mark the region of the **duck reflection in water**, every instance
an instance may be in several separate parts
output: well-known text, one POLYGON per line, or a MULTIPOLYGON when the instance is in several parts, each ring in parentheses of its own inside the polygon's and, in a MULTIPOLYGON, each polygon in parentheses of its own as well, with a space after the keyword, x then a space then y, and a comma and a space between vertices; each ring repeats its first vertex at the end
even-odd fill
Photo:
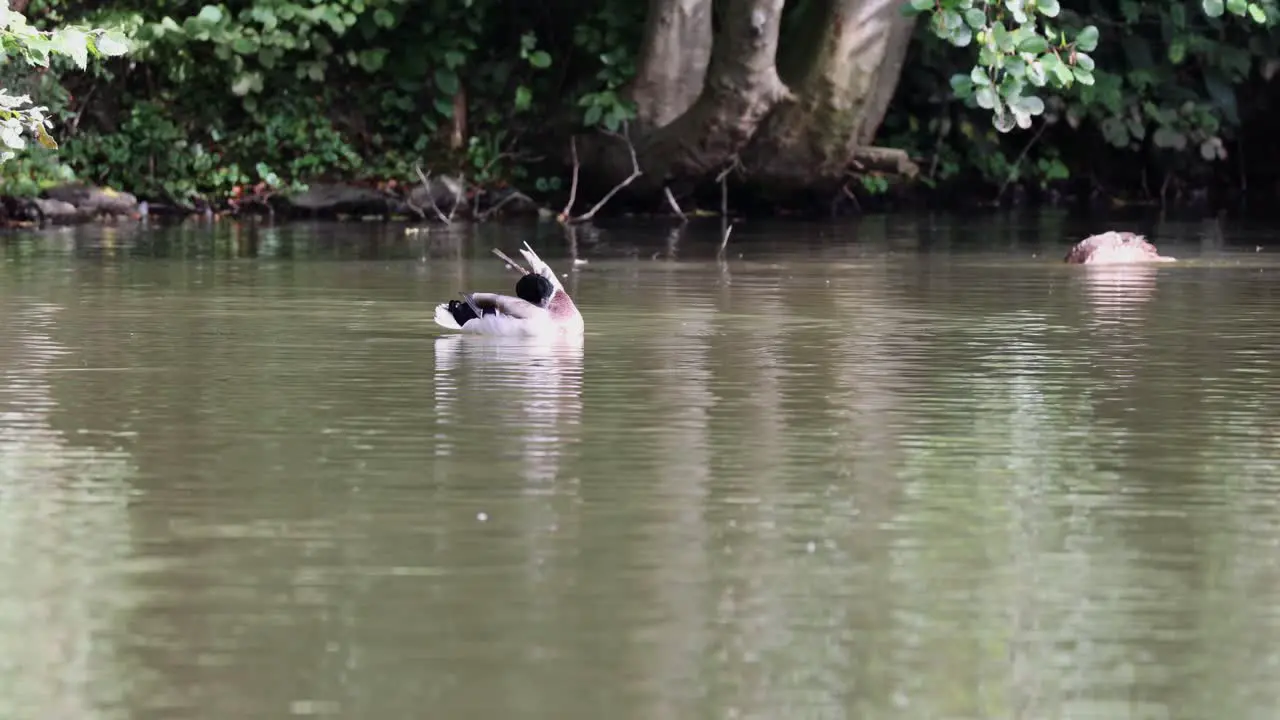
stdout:
POLYGON ((436 455, 449 455, 462 437, 482 430, 497 452, 518 446, 527 480, 550 481, 557 477, 561 452, 577 440, 582 410, 584 344, 582 335, 549 335, 535 337, 484 337, 453 335, 438 338, 435 343, 436 455))

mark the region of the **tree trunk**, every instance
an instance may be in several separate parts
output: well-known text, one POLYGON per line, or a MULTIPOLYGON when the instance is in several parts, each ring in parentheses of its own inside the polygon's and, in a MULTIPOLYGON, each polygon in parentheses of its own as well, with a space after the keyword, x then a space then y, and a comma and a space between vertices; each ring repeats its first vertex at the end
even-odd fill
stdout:
POLYGON ((898 0, 822 0, 816 4, 825 11, 820 18, 803 24, 800 35, 786 40, 812 49, 805 62, 796 62, 794 86, 796 98, 781 105, 762 126, 743 155, 743 164, 755 182, 781 188, 805 188, 842 178, 860 145, 874 137, 897 85, 915 20, 902 15, 898 0))
POLYGON ((640 165, 645 174, 643 181, 649 188, 660 187, 675 178, 700 178, 717 172, 745 146, 766 114, 790 93, 778 77, 775 63, 780 23, 784 0, 724 0, 723 22, 715 41, 703 86, 694 104, 676 119, 636 143, 640 165))
MULTIPOLYGON (((720 26, 710 39, 712 0, 651 0, 638 75, 629 91, 637 104, 637 122, 630 135, 643 176, 627 188, 630 193, 651 194, 667 185, 706 182, 736 159, 741 161, 755 184, 797 190, 826 184, 844 176, 858 149, 874 137, 896 89, 915 21, 901 14, 901 0, 808 0, 788 18, 789 31, 779 58, 779 38, 784 0, 714 0, 720 26), (708 41, 714 41, 704 68, 708 41)), ((622 142, 583 143, 590 148, 584 158, 583 170, 605 183, 617 183, 632 172, 631 156, 622 142)), ((880 169, 911 171, 910 162, 901 152, 868 148, 866 162, 880 169)))
POLYGON ((858 147, 871 145, 887 113, 900 81, 902 71, 916 25, 915 18, 898 18, 890 27, 884 51, 885 55, 876 77, 876 84, 871 97, 864 108, 863 119, 857 140, 858 147))
POLYGON ((650 0, 643 41, 636 76, 628 89, 628 96, 636 103, 637 115, 634 130, 642 134, 667 125, 689 109, 701 92, 712 52, 712 0, 650 0))

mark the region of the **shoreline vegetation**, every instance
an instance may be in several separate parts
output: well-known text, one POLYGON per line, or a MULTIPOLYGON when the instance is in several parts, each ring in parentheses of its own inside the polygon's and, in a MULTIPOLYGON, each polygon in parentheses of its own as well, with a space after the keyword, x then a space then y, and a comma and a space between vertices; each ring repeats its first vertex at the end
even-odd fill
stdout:
POLYGON ((388 182, 319 182, 278 191, 259 185, 245 191, 239 188, 218 203, 199 198, 186 204, 166 199, 140 199, 135 193, 75 181, 47 187, 34 196, 16 196, 0 193, 0 228, 28 228, 149 219, 162 222, 201 219, 329 220, 338 221, 396 220, 446 225, 456 222, 482 223, 490 220, 533 217, 570 226, 599 218, 624 217, 666 219, 683 223, 696 218, 717 218, 726 223, 748 218, 795 219, 804 220, 855 217, 868 213, 955 212, 984 212, 1023 208, 1056 208, 1089 212, 1162 211, 1197 211, 1209 215, 1270 213, 1272 207, 1250 208, 1247 196, 1237 196, 1234 203, 1224 203, 1204 188, 1174 198, 1144 197, 1109 197, 1095 191, 1073 195, 1058 188, 1047 192, 1017 186, 1000 198, 986 199, 954 193, 938 199, 940 193, 925 191, 901 176, 883 192, 857 193, 844 186, 827 203, 815 202, 802 206, 753 205, 750 192, 741 203, 734 203, 727 183, 720 188, 719 197, 706 197, 701 205, 691 202, 683 206, 667 191, 659 208, 616 199, 625 183, 588 195, 597 199, 589 205, 575 197, 534 197, 510 186, 492 190, 470 185, 462 178, 421 173, 419 184, 388 182))
POLYGON ((1050 0, 557 0, 513 4, 495 0, 274 0, 268 4, 200 0, 7 0, 0 27, 9 61, 0 71, 0 227, 62 225, 123 218, 248 217, 325 219, 391 217, 441 224, 534 215, 569 225, 606 217, 830 218, 882 212, 1048 207, 1102 210, 1153 208, 1223 213, 1270 211, 1280 196, 1280 136, 1273 131, 1280 86, 1280 13, 1275 0, 1180 0, 1162 5, 1100 0, 1083 13, 1050 0))

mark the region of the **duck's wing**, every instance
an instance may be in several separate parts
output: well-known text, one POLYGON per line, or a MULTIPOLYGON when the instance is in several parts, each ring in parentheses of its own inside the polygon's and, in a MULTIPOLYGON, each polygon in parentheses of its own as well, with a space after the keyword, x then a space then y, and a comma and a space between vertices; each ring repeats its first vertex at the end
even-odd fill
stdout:
POLYGON ((502 259, 507 267, 519 273, 522 276, 530 273, 526 270, 522 266, 497 248, 493 248, 492 252, 501 259, 502 259))
POLYGON ((465 302, 473 308, 478 316, 487 311, 491 312, 495 311, 501 314, 521 319, 533 319, 546 314, 546 310, 520 298, 500 294, 477 292, 475 293, 462 293, 465 302))
POLYGON ((564 288, 560 281, 550 266, 543 262, 526 240, 523 248, 518 249, 529 264, 532 272, 540 275, 547 279, 561 292, 565 292, 564 288))

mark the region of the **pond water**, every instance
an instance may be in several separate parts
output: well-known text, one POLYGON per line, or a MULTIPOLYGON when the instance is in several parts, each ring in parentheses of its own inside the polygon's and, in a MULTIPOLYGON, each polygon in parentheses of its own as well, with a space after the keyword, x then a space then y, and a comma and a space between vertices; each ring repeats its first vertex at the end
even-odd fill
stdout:
POLYGON ((1280 702, 1280 270, 1269 229, 1168 222, 1145 228, 1178 265, 1107 270, 1062 265, 1067 243, 1099 228, 1056 214, 985 218, 868 218, 854 224, 741 224, 718 260, 718 229, 640 225, 579 231, 572 246, 555 226, 505 225, 416 232, 394 224, 109 228, 22 234, 0 239, 0 576, 0 718, 336 718, 1271 718, 1280 702), (447 337, 430 320, 431 305, 467 289, 510 291, 513 279, 488 252, 529 241, 560 273, 587 318, 582 347, 447 337))

